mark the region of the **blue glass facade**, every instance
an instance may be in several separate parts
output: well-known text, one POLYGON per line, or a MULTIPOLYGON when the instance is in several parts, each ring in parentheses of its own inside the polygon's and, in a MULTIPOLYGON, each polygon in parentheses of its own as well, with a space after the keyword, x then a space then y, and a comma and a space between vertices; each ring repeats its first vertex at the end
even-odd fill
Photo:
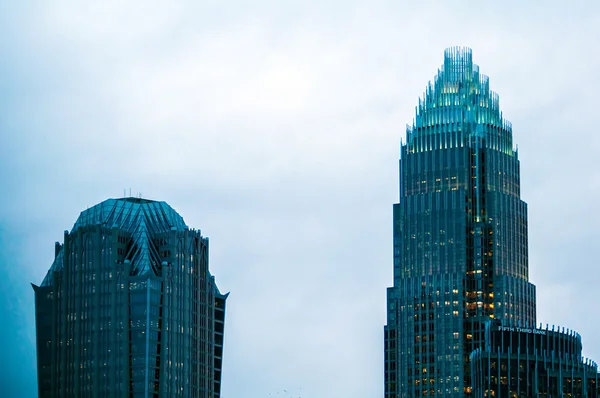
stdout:
POLYGON ((56 243, 55 260, 41 286, 35 286, 39 397, 91 396, 100 397, 220 397, 225 305, 227 296, 220 293, 208 268, 208 240, 198 231, 188 228, 181 217, 166 203, 133 198, 107 200, 81 213, 71 232, 65 232, 63 245, 56 243))
POLYGON ((475 350, 470 357, 474 397, 578 397, 595 398, 600 396, 597 363, 582 357, 582 340, 578 333, 568 330, 553 327, 527 328, 506 325, 493 321, 486 325, 486 333, 485 345, 475 350))
POLYGON ((385 397, 439 396, 460 397, 472 394, 468 354, 483 344, 486 321, 494 319, 525 325, 535 324, 535 288, 528 280, 527 225, 527 206, 520 198, 520 176, 518 154, 513 145, 511 124, 502 117, 497 94, 490 90, 489 81, 473 63, 471 49, 451 48, 445 51, 444 64, 419 100, 413 125, 407 127, 406 142, 401 145, 400 166, 400 202, 394 206, 394 284, 388 291, 385 337, 385 397))

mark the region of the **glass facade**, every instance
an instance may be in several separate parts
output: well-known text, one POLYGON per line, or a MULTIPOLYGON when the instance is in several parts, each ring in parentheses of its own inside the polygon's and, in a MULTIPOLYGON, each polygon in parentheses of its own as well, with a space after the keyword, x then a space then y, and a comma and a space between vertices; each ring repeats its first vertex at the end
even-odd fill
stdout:
POLYGON ((580 335, 572 331, 556 328, 528 328, 504 326, 496 322, 490 322, 486 327, 486 339, 484 347, 479 348, 471 354, 471 372, 473 376, 473 392, 476 397, 581 397, 595 398, 600 396, 597 364, 590 360, 582 358, 582 344, 580 335))
POLYGON ((393 210, 394 250, 394 284, 388 291, 385 333, 385 397, 441 396, 460 397, 472 395, 469 354, 483 345, 485 325, 492 318, 522 325, 535 325, 535 287, 528 280, 527 223, 527 205, 520 198, 520 175, 518 153, 513 147, 512 126, 501 114, 498 94, 490 90, 489 80, 472 61, 472 51, 465 48, 450 48, 445 51, 443 65, 419 101, 413 126, 407 126, 406 141, 401 145, 400 164, 400 200, 393 210))
POLYGON ((39 397, 93 396, 98 397, 220 397, 226 295, 220 293, 208 268, 208 241, 199 231, 188 228, 181 217, 166 203, 134 198, 107 200, 83 212, 70 232, 65 232, 63 245, 56 243, 54 262, 41 285, 33 286, 35 291, 39 397))

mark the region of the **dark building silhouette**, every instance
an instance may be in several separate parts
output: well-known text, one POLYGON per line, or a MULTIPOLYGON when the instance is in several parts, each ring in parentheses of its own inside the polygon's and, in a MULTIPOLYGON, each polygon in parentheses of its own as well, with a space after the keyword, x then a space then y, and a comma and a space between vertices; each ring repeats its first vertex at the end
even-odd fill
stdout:
POLYGON ((582 357, 582 343, 580 335, 572 331, 558 328, 526 328, 514 326, 504 326, 497 322, 490 322, 486 328, 485 346, 474 351, 471 355, 471 368, 474 396, 479 397, 576 397, 595 398, 599 396, 598 379, 598 369, 596 363, 582 357))
POLYGON ((35 286, 38 380, 39 397, 220 397, 226 295, 220 293, 208 269, 208 241, 199 231, 188 228, 181 216, 166 203, 136 198, 108 199, 81 213, 71 231, 65 232, 63 245, 56 243, 54 262, 40 286, 35 286))
POLYGON ((446 397, 461 397, 472 394, 469 358, 471 352, 484 344, 486 322, 492 319, 505 320, 513 324, 532 325, 536 322, 535 286, 528 282, 527 206, 520 198, 520 170, 518 154, 514 147, 511 124, 501 114, 498 94, 490 90, 489 81, 473 63, 471 49, 451 48, 445 51, 443 65, 419 101, 413 126, 407 126, 406 142, 401 145, 400 168, 400 200, 393 211, 394 249, 394 284, 388 291, 385 336, 385 397, 441 396, 446 397))

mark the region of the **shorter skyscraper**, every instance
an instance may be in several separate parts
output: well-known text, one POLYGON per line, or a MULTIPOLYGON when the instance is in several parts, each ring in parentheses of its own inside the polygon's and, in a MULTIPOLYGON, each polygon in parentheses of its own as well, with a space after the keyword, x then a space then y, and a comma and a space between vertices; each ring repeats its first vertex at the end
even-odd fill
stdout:
POLYGON ((485 335, 486 341, 485 347, 475 350, 471 355, 471 373, 473 377, 473 391, 475 397, 596 397, 600 396, 598 367, 593 361, 582 358, 582 343, 580 335, 572 331, 550 329, 504 326, 498 321, 492 321, 486 325, 485 335))
POLYGON ((199 231, 188 228, 181 216, 166 203, 137 198, 108 199, 81 213, 70 233, 65 231, 63 244, 56 243, 54 262, 40 286, 35 286, 38 381, 39 397, 202 397, 220 398, 226 294, 220 293, 208 269, 208 241, 199 231))

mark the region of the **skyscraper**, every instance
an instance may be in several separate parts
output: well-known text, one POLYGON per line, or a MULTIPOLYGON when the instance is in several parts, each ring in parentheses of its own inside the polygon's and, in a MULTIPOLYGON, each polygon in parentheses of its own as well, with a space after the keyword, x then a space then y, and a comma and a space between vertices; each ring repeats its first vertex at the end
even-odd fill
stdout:
POLYGON ((225 304, 227 296, 220 293, 208 268, 208 241, 199 231, 188 228, 181 216, 166 203, 131 197, 120 199, 110 199, 82 212, 70 232, 65 231, 63 244, 56 243, 54 262, 40 286, 35 286, 37 350, 39 397, 91 396, 96 397, 219 397, 222 365, 225 304))
POLYGON ((419 101, 413 126, 407 126, 406 142, 401 145, 399 185, 400 200, 393 210, 394 252, 394 283, 387 293, 387 324, 385 328, 385 397, 441 396, 460 397, 471 394, 469 354, 483 344, 486 320, 497 319, 516 325, 535 325, 535 286, 528 282, 527 205, 520 198, 520 170, 518 154, 513 145, 512 128, 500 111, 498 95, 490 90, 489 80, 472 61, 472 51, 466 48, 450 48, 445 51, 443 65, 419 101))

